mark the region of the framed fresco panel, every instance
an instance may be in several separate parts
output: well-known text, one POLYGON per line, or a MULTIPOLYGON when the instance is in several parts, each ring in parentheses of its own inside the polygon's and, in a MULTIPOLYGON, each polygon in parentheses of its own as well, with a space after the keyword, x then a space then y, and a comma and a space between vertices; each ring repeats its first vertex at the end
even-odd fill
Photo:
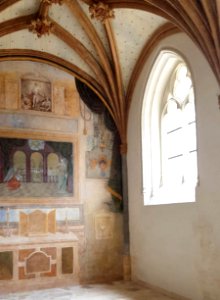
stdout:
POLYGON ((97 147, 96 147, 91 151, 87 151, 86 154, 86 169, 87 173, 86 174, 87 178, 95 178, 106 179, 110 177, 111 163, 112 155, 112 151, 111 151, 107 149, 103 150, 97 147))
POLYGON ((86 165, 86 178, 108 179, 110 176, 112 160, 113 148, 113 136, 112 132, 107 129, 105 124, 103 115, 99 115, 93 114, 93 134, 87 137, 86 165))
POLYGON ((47 81, 38 80, 34 79, 21 79, 21 108, 25 110, 30 110, 46 112, 51 112, 52 110, 51 83, 47 81))
POLYGON ((18 138, 4 137, 0 137, 0 201, 1 205, 23 204, 56 204, 65 205, 76 201, 76 174, 75 170, 76 160, 76 141, 60 141, 37 139, 18 138))

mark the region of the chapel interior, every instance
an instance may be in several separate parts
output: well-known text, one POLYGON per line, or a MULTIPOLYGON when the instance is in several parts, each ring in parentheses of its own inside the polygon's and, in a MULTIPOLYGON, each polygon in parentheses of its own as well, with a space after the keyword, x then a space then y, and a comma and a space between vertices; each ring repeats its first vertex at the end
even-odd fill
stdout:
POLYGON ((220 154, 220 136, 218 131, 220 118, 220 0, 0 0, 0 299, 130 299, 139 300, 156 299, 220 300, 220 154))

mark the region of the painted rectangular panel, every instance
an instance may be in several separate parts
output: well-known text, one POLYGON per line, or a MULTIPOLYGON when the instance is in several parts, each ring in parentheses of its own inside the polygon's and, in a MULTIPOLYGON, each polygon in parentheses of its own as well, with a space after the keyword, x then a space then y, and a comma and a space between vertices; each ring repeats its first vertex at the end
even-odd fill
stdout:
POLYGON ((55 277, 57 274, 57 268, 56 264, 51 264, 51 271, 50 272, 42 273, 39 275, 42 277, 55 277))
POLYGON ((62 274, 72 274, 73 272, 73 247, 64 247, 66 248, 62 248, 62 274))
POLYGON ((54 84, 53 97, 54 106, 55 110, 54 112, 59 115, 64 115, 65 111, 64 108, 65 110, 64 102, 65 104, 65 89, 63 85, 58 83, 56 84, 54 84))
POLYGON ((59 198, 68 197, 72 197, 74 194, 73 188, 74 184, 73 168, 74 152, 74 144, 69 142, 62 142, 38 140, 9 138, 0 138, 0 162, 2 167, 0 171, 2 174, 2 182, 0 182, 0 197, 26 198, 35 197, 41 198, 54 197, 59 198))
POLYGON ((0 252, 0 280, 9 280, 13 278, 13 252, 11 251, 7 251, 5 252, 0 252))
POLYGON ((19 280, 28 279, 32 279, 36 277, 36 275, 34 274, 26 274, 25 267, 19 267, 18 272, 19 280))
POLYGON ((19 250, 19 262, 24 262, 27 258, 29 256, 36 251, 35 250, 34 248, 31 249, 23 249, 19 250))
POLYGON ((18 109, 19 97, 19 81, 17 75, 8 73, 5 77, 5 93, 6 105, 6 109, 14 109, 12 110, 18 109))
POLYGON ((26 213, 22 212, 20 212, 19 215, 19 234, 23 236, 27 235, 28 231, 28 215, 26 213))
POLYGON ((52 118, 45 116, 37 116, 39 115, 34 116, 22 113, 16 114, 6 113, 8 114, 6 114, 2 112, 0 114, 0 126, 10 128, 25 128, 29 130, 31 129, 40 130, 45 130, 62 133, 76 133, 78 130, 78 122, 76 119, 72 119, 52 118))
POLYGON ((79 97, 78 93, 72 85, 70 85, 66 88, 65 93, 65 115, 76 117, 79 117, 80 113, 80 104, 79 97))
POLYGON ((45 248, 42 248, 39 250, 45 253, 49 256, 50 256, 52 260, 55 260, 56 258, 56 249, 57 251, 56 247, 49 247, 45 248))
POLYGON ((56 211, 55 209, 53 210, 52 211, 48 213, 48 232, 52 233, 56 233, 56 211))
POLYGON ((51 89, 51 83, 47 81, 40 79, 42 80, 30 79, 21 79, 21 108, 25 110, 31 110, 47 112, 51 112, 52 110, 51 89))
POLYGON ((29 256, 26 262, 26 272, 27 274, 31 273, 48 272, 50 271, 50 257, 48 256, 44 253, 39 251, 40 252, 35 252, 33 255, 29 256))
POLYGON ((116 175, 116 170, 113 170, 112 159, 113 151, 112 153, 113 145, 113 136, 112 132, 107 129, 105 125, 104 116, 94 115, 93 118, 93 135, 87 136, 87 140, 86 163, 86 174, 87 178, 101 178, 105 179, 110 177, 110 173, 114 171, 116 175))

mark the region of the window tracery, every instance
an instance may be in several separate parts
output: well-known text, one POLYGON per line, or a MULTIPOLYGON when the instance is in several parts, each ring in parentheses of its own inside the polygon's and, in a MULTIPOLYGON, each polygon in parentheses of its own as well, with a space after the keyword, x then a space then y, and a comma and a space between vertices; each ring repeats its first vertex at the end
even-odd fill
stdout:
POLYGON ((142 146, 143 168, 143 185, 145 204, 163 204, 168 203, 191 202, 195 201, 195 189, 197 182, 197 158, 196 125, 195 100, 193 83, 190 72, 186 64, 180 56, 173 52, 167 51, 162 51, 152 70, 148 86, 145 93, 145 98, 142 111, 142 146))

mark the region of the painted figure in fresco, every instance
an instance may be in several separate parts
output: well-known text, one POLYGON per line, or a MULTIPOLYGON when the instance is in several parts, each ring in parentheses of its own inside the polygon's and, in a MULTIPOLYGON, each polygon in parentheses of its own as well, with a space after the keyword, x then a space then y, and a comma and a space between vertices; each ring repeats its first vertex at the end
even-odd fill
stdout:
POLYGON ((73 195, 74 187, 74 160, 73 149, 74 145, 72 143, 27 139, 22 139, 0 138, 0 197, 10 197, 12 196, 17 198, 26 197, 38 197, 43 202, 42 197, 60 197, 73 195))
POLYGON ((41 98, 39 86, 35 83, 35 85, 32 91, 32 104, 33 108, 36 108, 40 101, 40 97, 41 98))
POLYGON ((23 103, 23 108, 27 110, 32 108, 32 102, 30 98, 25 95, 22 95, 23 103))
POLYGON ((43 111, 51 111, 51 102, 49 98, 48 98, 45 94, 41 103, 40 109, 43 111))
POLYGON ((4 179, 4 182, 8 183, 7 184, 8 189, 13 190, 14 190, 18 189, 21 185, 20 179, 21 179, 19 175, 18 174, 17 169, 15 167, 11 167, 8 171, 4 179))
POLYGON ((88 177, 93 178, 108 178, 109 176, 110 169, 111 163, 111 159, 110 155, 107 150, 104 153, 100 151, 100 149, 99 148, 95 148, 87 154, 88 165, 87 170, 88 177))
POLYGON ((59 163, 58 166, 58 188, 59 192, 66 192, 67 188, 67 160, 65 158, 61 158, 59 163))
POLYGON ((32 108, 36 110, 45 111, 51 111, 51 101, 49 97, 43 92, 42 87, 38 86, 38 85, 36 82, 35 84, 32 91, 32 108))
POLYGON ((97 159, 93 158, 92 157, 89 161, 89 167, 93 172, 96 171, 97 167, 97 159))
POLYGON ((99 160, 99 166, 100 172, 100 176, 105 178, 107 174, 108 164, 107 165, 107 160, 104 158, 103 158, 99 160))
POLYGON ((22 81, 22 92, 21 96, 22 100, 22 108, 28 110, 32 109, 33 110, 39 111, 50 112, 51 110, 51 101, 50 92, 48 89, 51 85, 47 82, 40 82, 32 80, 25 79, 23 80, 22 81))

